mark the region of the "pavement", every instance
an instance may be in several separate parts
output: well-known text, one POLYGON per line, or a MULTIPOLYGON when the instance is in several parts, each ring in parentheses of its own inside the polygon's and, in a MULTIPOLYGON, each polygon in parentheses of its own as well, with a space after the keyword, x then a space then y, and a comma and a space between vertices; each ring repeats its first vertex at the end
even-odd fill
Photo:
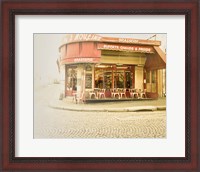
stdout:
POLYGON ((166 138, 166 120, 167 118, 165 110, 159 110, 159 108, 165 108, 166 102, 166 98, 161 98, 157 100, 146 100, 111 102, 105 102, 89 104, 82 104, 84 103, 76 104, 71 97, 59 100, 60 94, 64 86, 60 84, 51 84, 39 87, 34 87, 34 138, 66 138, 64 139, 73 138, 136 138, 166 138), (56 110, 58 109, 64 109, 62 110, 56 110))
POLYGON ((65 98, 62 100, 54 100, 50 101, 49 106, 50 107, 56 109, 72 111, 89 112, 129 112, 148 111, 157 111, 166 110, 166 98, 161 98, 154 100, 148 100, 126 101, 118 102, 120 101, 114 102, 106 102, 85 104, 83 103, 76 104, 72 97, 67 97, 69 98, 65 98))

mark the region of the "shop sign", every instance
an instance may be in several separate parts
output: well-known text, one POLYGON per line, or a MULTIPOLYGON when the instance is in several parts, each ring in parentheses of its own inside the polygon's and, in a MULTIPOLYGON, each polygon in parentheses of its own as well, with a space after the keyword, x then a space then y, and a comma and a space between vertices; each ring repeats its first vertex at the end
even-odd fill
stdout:
POLYGON ((160 46, 161 44, 161 42, 160 41, 152 40, 144 40, 140 39, 128 38, 118 38, 106 37, 102 37, 101 42, 108 42, 117 43, 132 44, 138 44, 151 45, 160 46))
POLYGON ((152 45, 152 44, 156 45, 160 45, 160 41, 145 40, 136 39, 126 38, 120 38, 119 37, 118 42, 122 43, 135 44, 145 44, 152 45))
POLYGON ((98 49, 107 50, 123 51, 139 52, 150 53, 154 53, 154 51, 152 47, 142 46, 132 46, 122 45, 106 44, 98 44, 98 49))
POLYGON ((107 37, 103 37, 97 34, 67 34, 63 40, 63 44, 71 43, 76 42, 92 41, 99 42, 105 42, 118 43, 135 44, 139 44, 154 45, 158 46, 162 43, 160 41, 148 40, 137 39, 129 38, 121 38, 107 37))
POLYGON ((74 62, 92 62, 93 60, 93 58, 74 58, 74 62))
POLYGON ((100 41, 102 37, 98 35, 94 34, 70 34, 66 36, 64 42, 66 43, 75 42, 90 41, 100 41))
POLYGON ((79 57, 81 58, 68 58, 61 60, 62 65, 63 64, 67 62, 70 63, 84 63, 99 62, 100 60, 100 58, 91 58, 87 57, 89 58, 83 57, 79 57))

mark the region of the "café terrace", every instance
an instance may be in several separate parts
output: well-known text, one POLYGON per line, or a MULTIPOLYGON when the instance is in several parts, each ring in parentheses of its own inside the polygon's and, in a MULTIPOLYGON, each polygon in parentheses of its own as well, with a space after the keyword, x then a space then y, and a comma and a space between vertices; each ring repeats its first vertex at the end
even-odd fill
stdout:
POLYGON ((71 96, 76 97, 76 100, 86 102, 92 100, 98 101, 101 100, 125 100, 151 99, 166 96, 166 55, 160 48, 161 42, 154 40, 147 40, 127 38, 103 37, 96 34, 66 34, 62 44, 59 48, 60 56, 60 64, 64 67, 65 79, 65 86, 64 91, 65 97, 71 96))

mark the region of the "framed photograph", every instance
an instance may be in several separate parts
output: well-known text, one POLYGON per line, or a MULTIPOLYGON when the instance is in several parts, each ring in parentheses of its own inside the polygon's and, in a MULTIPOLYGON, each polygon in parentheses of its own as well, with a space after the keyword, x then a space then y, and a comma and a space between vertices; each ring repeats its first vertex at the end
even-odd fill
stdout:
POLYGON ((1 68, 1 104, 2 114, 0 119, 1 125, 1 170, 15 171, 30 170, 36 171, 47 170, 83 171, 91 170, 95 171, 124 170, 199 171, 199 141, 198 96, 199 20, 199 1, 155 1, 142 2, 136 1, 100 1, 96 2, 82 1, 24 1, 5 0, 1 2, 2 16, 1 44, 2 49, 1 68))

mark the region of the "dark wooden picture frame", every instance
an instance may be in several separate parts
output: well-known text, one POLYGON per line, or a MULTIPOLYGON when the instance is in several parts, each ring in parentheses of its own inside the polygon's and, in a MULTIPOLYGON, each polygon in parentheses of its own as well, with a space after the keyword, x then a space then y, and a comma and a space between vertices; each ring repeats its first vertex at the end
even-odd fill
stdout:
POLYGON ((1 103, 0 129, 1 149, 1 155, 2 161, 0 162, 1 170, 20 170, 96 170, 149 170, 192 171, 200 171, 200 166, 199 148, 200 150, 199 140, 200 136, 198 130, 199 126, 198 109, 198 72, 199 52, 198 48, 199 44, 199 0, 178 0, 175 2, 172 0, 160 1, 162 0, 150 1, 152 0, 142 2, 138 1, 99 1, 93 2, 79 1, 53 1, 49 0, 39 1, 36 0, 24 1, 5 0, 1 2, 2 15, 1 22, 2 26, 1 35, 1 45, 2 50, 0 62, 1 62, 1 103), (185 98, 185 139, 185 157, 131 157, 116 157, 118 158, 110 157, 101 158, 99 157, 88 158, 74 157, 59 158, 45 157, 15 157, 15 71, 15 15, 112 15, 110 14, 119 15, 185 15, 186 22, 185 23, 186 36, 185 45, 185 98))

